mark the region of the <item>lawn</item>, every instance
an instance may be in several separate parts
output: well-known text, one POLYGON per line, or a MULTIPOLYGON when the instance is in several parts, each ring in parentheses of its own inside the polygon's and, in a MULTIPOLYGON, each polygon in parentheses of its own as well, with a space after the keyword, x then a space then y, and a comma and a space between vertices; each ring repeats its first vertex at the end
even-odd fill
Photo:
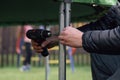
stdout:
MULTIPOLYGON (((32 67, 30 71, 26 72, 20 72, 18 68, 12 67, 13 68, 9 67, 8 67, 6 68, 0 68, 0 80, 45 80, 45 67, 32 67)), ((68 78, 65 80, 92 80, 91 75, 91 73, 90 66, 76 66, 75 68, 75 72, 73 73, 72 74, 71 69, 68 65, 67 67, 67 72, 66 76, 67 74, 66 78, 68 78)), ((50 69, 48 80, 59 80, 58 75, 58 66, 51 66, 50 69)))

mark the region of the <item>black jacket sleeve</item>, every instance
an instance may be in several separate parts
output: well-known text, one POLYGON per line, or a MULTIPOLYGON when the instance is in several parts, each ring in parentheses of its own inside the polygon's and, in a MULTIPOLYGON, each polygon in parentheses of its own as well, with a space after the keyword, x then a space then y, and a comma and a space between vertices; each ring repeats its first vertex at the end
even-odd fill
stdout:
POLYGON ((119 4, 114 6, 113 6, 109 9, 107 13, 104 14, 104 16, 94 22, 92 22, 81 27, 77 28, 78 29, 83 32, 97 30, 104 30, 111 29, 115 28, 115 27, 120 25, 120 24, 119 20, 118 15, 120 16, 120 8, 119 10, 120 6, 119 4))
MULTIPOLYGON (((112 54, 120 54, 120 5, 115 5, 117 6, 113 6, 107 14, 108 17, 103 19, 104 20, 99 23, 95 22, 94 25, 95 23, 96 27, 90 28, 88 29, 87 27, 87 31, 84 31, 84 29, 80 29, 82 30, 86 33, 84 33, 82 38, 83 40, 83 47, 86 51, 94 53, 100 53, 100 54, 104 53, 109 54, 107 53, 112 54), (113 24, 115 25, 109 26, 110 22, 111 24, 115 23, 113 24), (105 25, 103 28, 102 25, 105 25), (96 31, 91 31, 94 30, 96 31), (107 23, 109 24, 106 24, 107 23)), ((87 26, 89 26, 88 24, 87 26)))
POLYGON ((100 54, 104 53, 108 54, 107 53, 111 54, 109 53, 113 54, 115 51, 115 54, 120 54, 120 26, 119 26, 116 28, 111 30, 97 31, 89 31, 84 33, 82 38, 83 40, 83 47, 86 51, 94 53, 100 53, 100 54))

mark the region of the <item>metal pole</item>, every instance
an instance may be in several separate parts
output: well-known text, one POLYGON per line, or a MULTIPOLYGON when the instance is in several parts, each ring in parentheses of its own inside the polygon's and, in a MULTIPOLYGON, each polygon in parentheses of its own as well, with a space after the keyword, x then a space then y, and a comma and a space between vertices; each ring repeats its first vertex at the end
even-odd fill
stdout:
MULTIPOLYGON (((45 60, 45 80, 49 80, 50 67, 49 64, 49 55, 44 58, 45 60)), ((42 25, 38 27, 41 29, 45 29, 45 31, 47 26, 46 25, 42 25)))
POLYGON ((45 59, 46 63, 44 64, 46 64, 45 73, 45 80, 50 80, 48 79, 49 75, 50 68, 49 65, 49 56, 46 56, 45 59))
MULTIPOLYGON (((62 31, 64 27, 68 26, 70 23, 70 15, 71 7, 71 3, 70 2, 72 1, 66 1, 64 0, 64 2, 61 2, 60 11, 60 33, 62 31)), ((59 80, 66 80, 66 46, 61 44, 59 44, 59 53, 60 51, 59 56, 59 80)))
MULTIPOLYGON (((65 54, 65 46, 61 44, 59 44, 59 80, 66 80, 66 60, 65 57, 66 59, 65 54)), ((64 26, 64 2, 61 2, 60 9, 60 30, 59 28, 60 32, 63 30, 64 26)))
POLYGON ((65 26, 69 26, 70 24, 70 18, 71 6, 71 2, 67 2, 63 3, 65 4, 65 26))

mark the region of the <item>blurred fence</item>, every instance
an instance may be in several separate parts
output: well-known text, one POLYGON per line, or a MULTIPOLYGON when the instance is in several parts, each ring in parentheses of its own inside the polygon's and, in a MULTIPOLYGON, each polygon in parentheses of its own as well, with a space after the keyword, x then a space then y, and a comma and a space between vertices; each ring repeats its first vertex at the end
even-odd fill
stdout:
MULTIPOLYGON (((18 55, 16 54, 15 47, 16 43, 15 45, 16 41, 17 28, 16 26, 13 26, 9 27, 0 27, 0 67, 15 66, 17 66, 17 57, 18 55)), ((73 55, 75 64, 78 65, 89 65, 90 63, 90 55, 82 49, 78 48, 75 54, 73 55)), ((32 61, 32 65, 35 66, 40 66, 44 65, 45 61, 43 57, 42 57, 38 54, 33 51, 32 61)), ((57 65, 58 63, 58 57, 59 59, 58 52, 59 54, 58 50, 50 50, 52 51, 48 51, 50 52, 50 56, 49 57, 50 61, 49 61, 51 65, 57 65)), ((25 51, 23 51, 23 53, 20 58, 20 62, 19 64, 21 65, 24 58, 24 55, 25 51)), ((67 56, 67 61, 68 65, 70 63, 68 55, 67 56)))

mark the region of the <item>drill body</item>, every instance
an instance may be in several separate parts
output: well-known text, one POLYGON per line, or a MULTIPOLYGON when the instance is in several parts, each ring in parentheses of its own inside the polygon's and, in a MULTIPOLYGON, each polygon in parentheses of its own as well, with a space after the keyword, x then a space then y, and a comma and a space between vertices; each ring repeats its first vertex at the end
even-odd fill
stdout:
MULTIPOLYGON (((37 44, 38 42, 40 46, 41 45, 43 41, 47 40, 45 39, 51 36, 51 32, 47 30, 39 29, 31 29, 33 30, 28 30, 26 34, 26 35, 28 38, 33 40, 37 42, 37 44)), ((46 47, 44 47, 43 50, 43 52, 41 52, 42 56, 46 57, 47 56, 49 55, 48 51, 46 47)))

